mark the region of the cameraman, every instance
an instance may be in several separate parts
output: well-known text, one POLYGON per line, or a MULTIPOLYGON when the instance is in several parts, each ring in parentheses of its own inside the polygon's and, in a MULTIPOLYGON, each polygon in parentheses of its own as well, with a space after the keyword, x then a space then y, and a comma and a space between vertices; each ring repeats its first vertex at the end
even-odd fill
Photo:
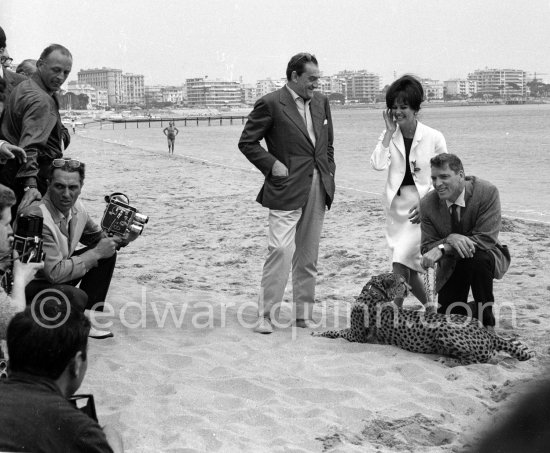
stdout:
POLYGON ((124 451, 119 433, 107 427, 102 428, 94 419, 74 407, 68 400, 80 387, 87 369, 87 347, 90 322, 79 310, 72 310, 68 300, 50 298, 28 307, 12 319, 8 327, 7 340, 10 358, 9 363, 10 378, 0 382, 0 451, 26 451, 50 453, 77 452, 111 453, 124 451))
POLYGON ((12 259, 12 252, 13 232, 10 225, 11 221, 11 207, 15 204, 16 200, 14 192, 6 186, 0 184, 0 274, 2 274, 2 279, 8 278, 7 272, 11 267, 13 262, 13 287, 10 295, 0 286, 0 339, 4 339, 7 326, 9 321, 16 313, 25 309, 25 286, 33 279, 36 272, 44 267, 44 263, 23 263, 17 259, 12 259))
MULTIPOLYGON (((20 215, 35 215, 43 217, 43 250, 46 256, 44 268, 26 288, 26 297, 29 302, 43 290, 52 288, 63 293, 82 311, 86 309, 96 309, 102 312, 116 262, 116 249, 127 244, 118 237, 108 237, 91 218, 79 198, 85 176, 85 163, 69 158, 58 158, 53 160, 48 171, 48 184, 46 193, 40 202, 24 209, 20 215), (79 243, 87 247, 76 250, 79 243)), ((91 338, 105 338, 114 336, 110 331, 100 331, 92 327, 90 333, 91 338)))

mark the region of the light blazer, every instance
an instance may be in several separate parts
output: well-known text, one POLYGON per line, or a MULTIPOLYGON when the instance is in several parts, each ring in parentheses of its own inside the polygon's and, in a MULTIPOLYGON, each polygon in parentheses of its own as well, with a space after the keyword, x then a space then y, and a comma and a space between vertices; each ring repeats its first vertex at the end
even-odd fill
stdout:
POLYGON ((44 269, 37 272, 36 280, 47 280, 53 284, 65 283, 82 277, 92 268, 97 266, 97 257, 93 251, 89 250, 76 256, 72 256, 79 243, 88 246, 94 246, 104 235, 101 229, 90 217, 81 201, 77 200, 71 211, 71 218, 68 237, 63 233, 60 227, 62 216, 52 203, 47 193, 39 203, 33 204, 23 210, 23 214, 27 215, 31 214, 43 217, 43 250, 45 254, 44 269))
POLYGON ((383 197, 384 206, 389 209, 394 198, 397 193, 405 175, 406 165, 410 166, 418 193, 421 198, 427 194, 431 187, 431 176, 430 159, 438 154, 447 152, 446 142, 442 133, 418 121, 409 157, 409 162, 406 162, 406 152, 402 132, 398 126, 391 139, 389 147, 385 148, 382 144, 385 130, 381 135, 370 160, 372 168, 379 171, 389 168, 383 197))
POLYGON ((335 188, 334 178, 335 170, 333 139, 333 127, 329 103, 327 97, 315 91, 310 106, 311 114, 316 140, 315 147, 310 138, 304 121, 287 86, 268 94, 258 100, 248 118, 238 144, 240 151, 265 175, 265 180, 256 200, 265 207, 277 210, 294 210, 302 207, 307 201, 311 185, 314 167, 318 168, 321 180, 326 193, 326 203, 329 209, 334 196, 335 188), (289 173, 287 177, 274 177, 271 173, 272 166, 277 159, 287 167, 289 173), (265 138, 267 150, 261 146, 260 141, 265 138))
MULTIPOLYGON (((465 194, 465 207, 461 212, 461 223, 463 231, 463 235, 467 236, 476 243, 477 248, 488 251, 493 254, 495 261, 495 278, 502 278, 510 263, 510 258, 503 253, 498 237, 501 226, 501 210, 498 189, 492 184, 474 176, 466 177, 465 194)), ((436 191, 430 191, 420 202, 421 224, 421 253, 423 254, 445 241, 451 233, 451 216, 445 200, 440 200, 436 191)), ((442 257, 438 264, 436 279, 436 293, 442 288, 454 271, 459 256, 454 251, 442 257)))

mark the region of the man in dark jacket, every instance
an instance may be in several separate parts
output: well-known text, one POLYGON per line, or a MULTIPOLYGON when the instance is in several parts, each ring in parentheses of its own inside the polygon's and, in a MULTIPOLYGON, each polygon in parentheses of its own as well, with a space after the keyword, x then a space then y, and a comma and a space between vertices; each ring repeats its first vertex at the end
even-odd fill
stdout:
POLYGON ((510 257, 507 249, 498 242, 498 236, 501 226, 501 210, 498 190, 493 184, 473 176, 465 177, 462 161, 454 154, 440 154, 431 159, 431 176, 434 189, 423 198, 420 205, 422 237, 421 242, 422 263, 425 268, 437 266, 435 290, 438 294, 438 312, 446 314, 453 313, 478 316, 485 326, 494 327, 495 320, 492 308, 494 300, 493 289, 493 278, 502 278, 510 263, 510 257), (474 314, 467 304, 470 287, 475 301, 474 314))
POLYGON ((20 203, 19 210, 36 200, 40 200, 47 189, 46 175, 53 159, 61 157, 65 148, 70 144, 70 134, 61 121, 57 93, 72 69, 72 57, 67 48, 57 44, 52 44, 43 51, 37 63, 37 72, 30 78, 18 84, 6 102, 1 128, 1 138, 24 149, 28 160, 21 165, 11 159, 0 171, 0 182, 14 190, 20 203))
POLYGON ((72 309, 69 299, 54 300, 51 295, 15 315, 8 326, 7 341, 9 352, 9 378, 0 382, 0 399, 2 406, 0 413, 0 451, 61 452, 123 452, 122 440, 116 431, 108 427, 103 428, 92 418, 96 410, 84 413, 71 404, 69 399, 80 387, 87 369, 87 347, 90 322, 81 311, 72 309))
POLYGON ((286 86, 259 99, 250 115, 240 138, 239 147, 242 152, 265 176, 265 182, 256 200, 269 209, 268 256, 264 265, 258 304, 259 312, 259 323, 255 330, 260 333, 272 333, 271 317, 281 302, 291 267, 293 280, 293 296, 296 313, 296 325, 300 327, 312 327, 312 313, 315 300, 315 288, 319 244, 326 207, 330 208, 335 190, 334 176, 335 170, 332 121, 328 99, 320 93, 313 91, 317 88, 320 75, 316 58, 309 53, 300 53, 291 58, 287 67, 287 82, 286 86), (263 138, 266 142, 267 150, 259 144, 263 138))

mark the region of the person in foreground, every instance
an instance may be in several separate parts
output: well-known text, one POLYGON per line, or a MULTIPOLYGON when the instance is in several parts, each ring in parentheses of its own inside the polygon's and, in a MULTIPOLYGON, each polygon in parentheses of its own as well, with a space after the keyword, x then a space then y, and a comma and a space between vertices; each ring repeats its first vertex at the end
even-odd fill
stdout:
MULTIPOLYGON (((36 278, 26 286, 26 297, 29 302, 41 291, 53 288, 65 294, 80 310, 91 309, 103 310, 103 306, 109 287, 116 262, 116 248, 125 245, 119 237, 108 237, 91 218, 79 198, 85 177, 85 163, 68 158, 54 159, 48 170, 48 188, 44 197, 38 204, 34 204, 22 211, 21 215, 34 215, 43 217, 43 250, 46 256, 44 269, 38 273, 36 278), (76 251, 79 242, 87 247, 76 251)), ((108 331, 99 331, 92 327, 91 336, 95 338, 105 338, 113 335, 108 331)))
POLYGON ((75 407, 68 399, 79 389, 87 369, 87 340, 91 322, 78 310, 74 310, 68 302, 50 299, 28 307, 12 319, 8 327, 7 340, 9 355, 9 378, 0 382, 0 451, 23 451, 56 453, 65 452, 123 452, 122 439, 114 429, 107 427, 101 428, 99 424, 89 416, 75 407))
POLYGON ((423 254, 422 263, 425 268, 433 267, 437 264, 435 290, 438 294, 438 312, 445 314, 452 313, 477 316, 484 326, 493 328, 495 324, 493 309, 493 278, 502 278, 510 265, 510 256, 507 247, 500 244, 498 237, 501 226, 501 210, 498 189, 492 184, 474 176, 466 177, 461 160, 454 154, 441 154, 431 159, 431 178, 435 190, 430 192, 422 199, 420 204, 422 237, 421 250, 423 254), (473 308, 467 305, 467 299, 471 287, 475 304, 473 308))
POLYGON ((291 267, 296 323, 297 327, 313 327, 312 315, 315 298, 315 287, 319 244, 326 207, 330 208, 335 192, 334 176, 335 172, 332 119, 328 99, 323 95, 314 91, 317 87, 320 74, 316 58, 308 53, 299 53, 291 58, 286 69, 287 82, 286 86, 259 99, 250 114, 239 141, 239 149, 266 177, 256 201, 269 209, 268 255, 264 265, 258 302, 259 322, 255 330, 260 333, 271 333, 273 329, 271 319, 282 300, 291 267), (267 143, 267 151, 260 144, 262 138, 267 143))
POLYGON ((179 133, 179 131, 175 126, 173 122, 169 122, 169 126, 164 129, 163 132, 167 138, 169 154, 173 154, 174 150, 175 139, 176 137, 179 133))
MULTIPOLYGON (((0 140, 0 165, 4 164, 10 159, 16 158, 19 164, 26 162, 26 155, 25 151, 21 148, 17 146, 13 145, 8 142, 4 140, 0 140)), ((0 78, 0 117, 1 119, 4 108, 5 103, 7 96, 7 84, 4 78, 0 78)))
POLYGON ((23 164, 12 159, 0 170, 0 182, 13 189, 20 204, 18 209, 23 209, 35 200, 40 200, 47 188, 47 170, 53 159, 61 156, 70 143, 70 134, 61 121, 57 93, 67 78, 72 68, 72 56, 68 49, 58 44, 52 44, 43 51, 37 63, 37 70, 33 75, 17 85, 6 103, 1 128, 1 138, 24 149, 27 159, 23 164))
POLYGON ((10 70, 5 64, 8 60, 11 61, 7 47, 7 38, 5 33, 2 27, 0 27, 0 78, 6 82, 5 93, 6 99, 9 98, 9 95, 18 84, 26 79, 26 77, 10 70))
MULTIPOLYGON (((405 75, 392 83, 386 94, 386 110, 382 112, 386 127, 379 139, 370 160, 372 168, 378 171, 389 170, 383 196, 383 203, 386 213, 386 239, 392 255, 392 264, 393 272, 402 275, 411 287, 411 292, 425 306, 427 299, 423 281, 420 275, 424 273, 421 264, 420 242, 421 238, 419 205, 420 199, 426 195, 431 188, 429 165, 430 159, 438 154, 447 152, 446 142, 441 132, 431 128, 418 121, 417 116, 424 97, 424 92, 421 83, 411 75, 405 75)), ((403 298, 399 297, 394 301, 400 308, 403 303, 403 298)))
MULTIPOLYGON (((24 310, 26 305, 25 292, 25 287, 34 277, 36 272, 44 267, 44 263, 24 263, 19 260, 17 254, 12 252, 13 232, 11 226, 11 207, 15 204, 16 200, 15 195, 12 190, 7 187, 0 184, 0 274, 2 279, 7 277, 6 271, 13 265, 13 286, 10 295, 0 285, 0 339, 5 339, 6 331, 9 321, 16 313, 24 310)), ((0 358, 3 353, 0 350, 0 358)))

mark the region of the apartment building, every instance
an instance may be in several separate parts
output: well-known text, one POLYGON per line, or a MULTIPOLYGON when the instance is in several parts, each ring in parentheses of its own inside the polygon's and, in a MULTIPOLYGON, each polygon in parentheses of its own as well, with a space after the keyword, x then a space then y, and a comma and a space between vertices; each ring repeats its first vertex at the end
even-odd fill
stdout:
POLYGON ((287 82, 286 78, 284 79, 278 79, 274 80, 270 78, 265 79, 256 81, 256 98, 258 99, 264 96, 269 93, 274 91, 284 86, 287 82))
POLYGON ((492 69, 487 68, 475 70, 473 73, 468 74, 468 80, 477 83, 477 92, 503 98, 521 96, 527 95, 527 91, 526 80, 527 74, 524 70, 510 69, 492 69))
POLYGON ((96 88, 106 90, 108 99, 108 106, 115 106, 120 104, 133 105, 141 105, 145 103, 144 76, 139 74, 123 73, 121 69, 106 68, 104 67, 100 69, 92 69, 80 70, 77 74, 79 84, 88 84, 96 88))
POLYGON ((470 97, 477 92, 477 82, 474 80, 462 79, 453 79, 447 80, 443 82, 444 90, 445 95, 454 96, 470 97))
POLYGON ((369 103, 375 100, 380 91, 380 76, 377 74, 371 73, 365 70, 354 71, 344 70, 336 74, 336 77, 345 81, 346 96, 348 100, 351 100, 363 103, 369 103))
POLYGON ((440 81, 427 78, 421 78, 420 81, 424 90, 425 98, 427 100, 439 100, 444 98, 444 84, 440 81))
POLYGON ((120 103, 127 105, 145 105, 144 75, 125 73, 122 76, 122 97, 121 95, 122 102, 120 103))
POLYGON ((88 109, 97 108, 105 108, 108 104, 108 99, 107 90, 93 87, 92 85, 86 84, 81 84, 76 81, 69 81, 67 88, 67 92, 77 95, 83 94, 87 95, 89 100, 88 105, 88 109))
POLYGON ((105 90, 107 91, 108 105, 113 106, 122 103, 122 70, 102 67, 101 69, 92 69, 80 70, 77 74, 78 84, 87 84, 99 89, 105 90))
POLYGON ((187 93, 187 102, 189 106, 198 107, 210 107, 214 108, 225 107, 238 107, 241 103, 241 87, 240 83, 235 81, 211 80, 207 78, 192 78, 186 79, 187 93))

